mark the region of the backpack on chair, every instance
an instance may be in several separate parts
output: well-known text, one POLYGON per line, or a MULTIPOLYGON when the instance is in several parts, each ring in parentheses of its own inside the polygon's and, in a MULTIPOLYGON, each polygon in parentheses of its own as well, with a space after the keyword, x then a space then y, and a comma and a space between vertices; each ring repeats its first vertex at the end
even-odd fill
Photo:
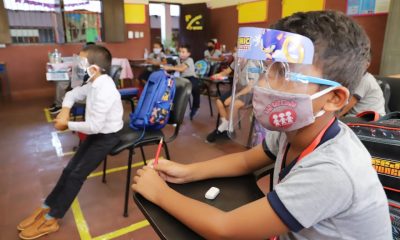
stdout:
POLYGON ((134 112, 130 114, 130 127, 136 130, 140 129, 145 130, 155 130, 163 128, 168 122, 170 111, 172 109, 172 105, 175 93, 175 81, 174 77, 169 75, 162 69, 151 74, 142 92, 137 106, 134 112))

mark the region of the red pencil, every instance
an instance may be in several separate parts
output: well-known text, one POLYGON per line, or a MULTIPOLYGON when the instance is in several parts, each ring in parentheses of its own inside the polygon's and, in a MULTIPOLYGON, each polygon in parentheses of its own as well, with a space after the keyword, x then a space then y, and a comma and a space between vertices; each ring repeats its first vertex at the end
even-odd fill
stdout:
POLYGON ((153 166, 157 166, 159 157, 163 143, 163 138, 161 138, 159 143, 155 158, 153 165, 153 166))

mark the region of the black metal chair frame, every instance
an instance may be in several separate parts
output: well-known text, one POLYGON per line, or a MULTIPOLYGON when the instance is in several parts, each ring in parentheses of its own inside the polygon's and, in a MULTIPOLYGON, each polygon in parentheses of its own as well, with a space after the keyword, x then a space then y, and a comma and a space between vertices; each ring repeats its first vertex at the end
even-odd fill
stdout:
MULTIPOLYGON (((140 149, 144 164, 146 164, 146 158, 144 152, 143 147, 149 145, 157 145, 161 138, 165 138, 162 130, 148 131, 144 132, 144 136, 140 138, 142 134, 141 130, 136 130, 130 129, 129 124, 126 124, 121 132, 121 142, 111 150, 110 155, 114 156, 126 149, 129 151, 128 156, 127 174, 125 190, 124 209, 123 216, 126 217, 128 216, 129 191, 131 179, 131 167, 135 148, 139 147, 140 149)), ((170 117, 168 123, 169 124, 174 126, 174 133, 163 142, 163 146, 167 159, 170 159, 167 143, 172 142, 178 135, 184 116, 191 93, 191 84, 189 80, 182 78, 176 78, 176 91, 173 103, 173 108, 170 113, 170 117)), ((105 159, 103 163, 103 171, 102 182, 106 184, 106 179, 107 159, 105 159)))

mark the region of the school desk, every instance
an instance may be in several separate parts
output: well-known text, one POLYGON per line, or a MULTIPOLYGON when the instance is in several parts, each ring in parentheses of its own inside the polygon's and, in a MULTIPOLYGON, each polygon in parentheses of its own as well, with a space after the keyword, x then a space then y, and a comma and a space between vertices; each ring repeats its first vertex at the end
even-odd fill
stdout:
MULTIPOLYGON (((257 186, 255 176, 253 175, 245 175, 247 176, 237 177, 212 179, 184 184, 169 184, 170 187, 184 195, 208 204, 224 211, 230 211, 243 205, 261 198, 265 196, 257 186), (214 186, 220 189, 219 195, 213 200, 209 200, 205 198, 205 194, 209 188, 214 186)), ((134 201, 145 216, 161 239, 167 240, 186 239, 194 240, 203 238, 191 230, 166 212, 157 206, 143 198, 140 194, 133 194, 134 201)))

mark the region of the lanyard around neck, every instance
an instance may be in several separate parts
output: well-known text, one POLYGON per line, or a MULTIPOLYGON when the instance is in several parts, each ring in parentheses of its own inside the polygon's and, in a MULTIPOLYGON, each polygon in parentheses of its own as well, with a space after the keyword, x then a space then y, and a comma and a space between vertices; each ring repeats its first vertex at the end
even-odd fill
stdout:
POLYGON ((301 153, 296 162, 298 162, 303 158, 315 150, 315 149, 319 144, 320 143, 322 138, 326 132, 329 127, 331 126, 335 119, 336 118, 332 118, 329 122, 324 128, 311 143, 305 150, 301 153))
MULTIPOLYGON (((303 158, 315 150, 315 149, 320 143, 322 139, 328 128, 332 125, 335 120, 335 118, 332 118, 329 122, 322 130, 312 142, 308 145, 306 149, 304 149, 297 159, 296 162, 296 163, 300 162, 303 158)), ((281 170, 282 170, 286 160, 287 150, 288 152, 287 146, 286 148, 286 152, 283 157, 282 161, 281 170)))

